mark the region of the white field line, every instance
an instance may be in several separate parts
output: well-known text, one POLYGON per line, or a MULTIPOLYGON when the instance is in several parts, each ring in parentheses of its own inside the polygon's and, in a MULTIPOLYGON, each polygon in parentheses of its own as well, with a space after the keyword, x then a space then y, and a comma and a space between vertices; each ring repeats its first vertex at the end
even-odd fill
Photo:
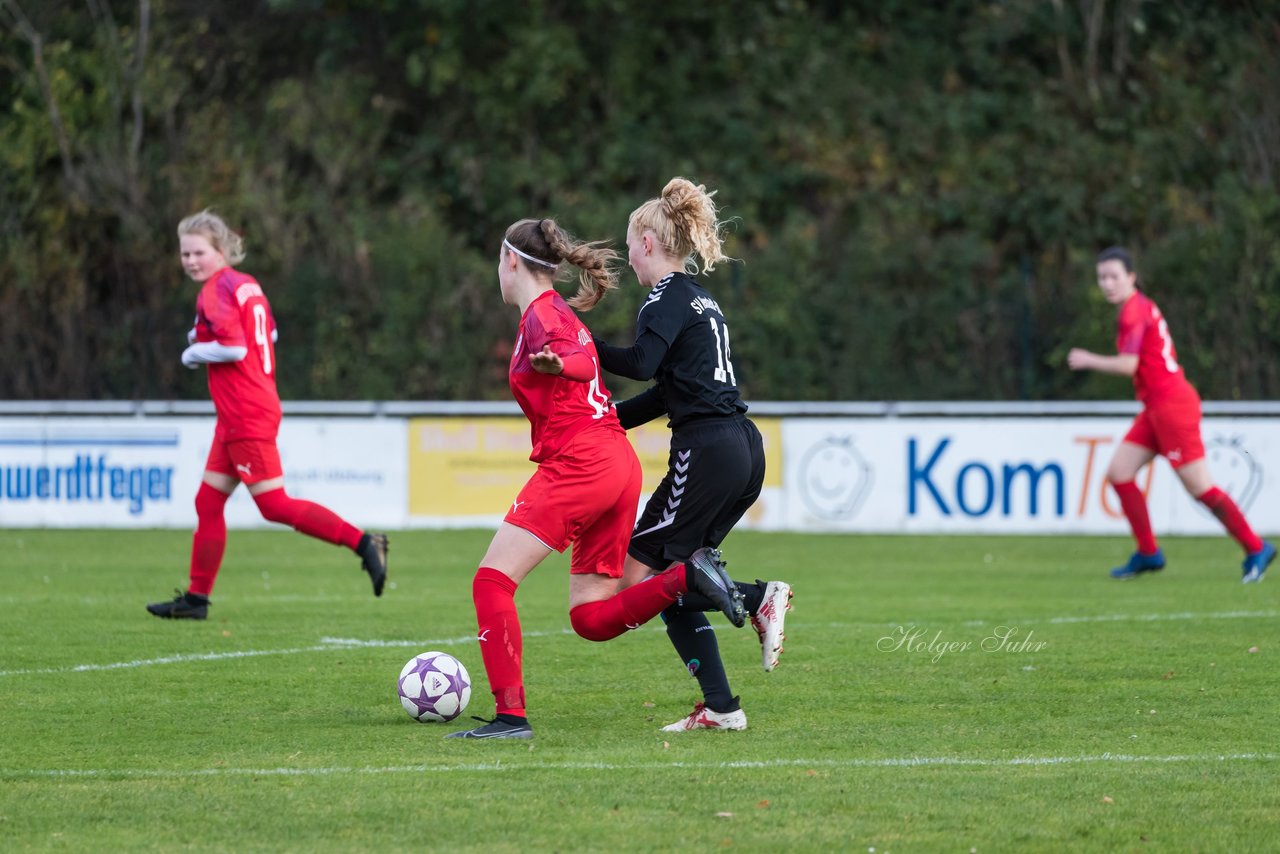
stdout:
MULTIPOLYGON (((476 642, 473 635, 460 637, 422 640, 369 640, 338 638, 323 638, 318 646, 269 650, 250 650, 215 653, 178 654, 156 658, 98 664, 81 664, 58 667, 0 670, 0 677, 85 672, 96 672, 192 662, 225 660, 280 655, 291 655, 357 648, 418 648, 422 650, 460 645, 476 642)), ((1209 613, 1182 612, 1169 614, 1068 616, 1019 620, 977 620, 963 622, 965 626, 1058 624, 1105 622, 1151 622, 1158 621, 1274 618, 1280 615, 1280 611, 1237 611, 1209 613)), ((574 634, 569 628, 558 631, 533 631, 524 633, 524 638, 554 637, 574 634)), ((829 623, 826 628, 848 627, 856 623, 829 623)), ((661 627, 647 628, 641 630, 659 631, 661 627)))
MULTIPOLYGON (((94 672, 193 662, 226 660, 279 655, 291 655, 359 648, 393 647, 398 648, 419 648, 423 651, 475 642, 474 634, 460 637, 419 640, 368 640, 333 638, 322 638, 320 644, 314 646, 268 650, 248 650, 213 653, 198 653, 178 654, 156 658, 97 664, 81 664, 58 667, 8 670, 0 670, 0 677, 43 674, 94 672)), ((574 634, 570 629, 555 632, 526 632, 523 637, 531 638, 574 634)))
POLYGON ((1065 624, 1115 622, 1151 622, 1197 620, 1264 619, 1280 616, 1280 611, 1268 610, 1266 611, 1234 611, 1205 613, 1191 612, 1182 612, 1166 614, 1150 614, 1132 615, 1128 614, 1067 616, 1032 618, 1020 620, 1005 619, 999 620, 973 620, 964 622, 965 626, 1010 625, 1065 624))
MULTIPOLYGON (((361 648, 416 648, 422 651, 477 642, 474 634, 459 637, 418 640, 372 640, 324 637, 316 646, 267 650, 247 650, 216 653, 186 653, 154 658, 97 664, 86 663, 59 667, 0 670, 0 677, 105 671, 194 662, 228 660, 268 656, 289 655, 361 648)), ((570 628, 556 631, 523 631, 524 639, 575 635, 570 628)), ((639 631, 662 631, 661 627, 646 627, 639 631)))
MULTIPOLYGON (((359 639, 324 637, 316 646, 267 650, 248 650, 217 653, 192 653, 101 664, 81 664, 58 667, 0 670, 0 677, 30 675, 104 671, 193 662, 225 660, 280 655, 289 655, 361 648, 417 648, 423 651, 444 647, 476 643, 474 634, 451 638, 395 640, 359 639)), ((571 628, 555 631, 529 631, 523 633, 524 639, 575 635, 571 628)), ((662 628, 644 628, 640 631, 658 631, 662 628)))
POLYGON ((59 667, 21 669, 0 671, 0 677, 30 675, 104 671, 136 668, 167 664, 247 658, 277 655, 290 655, 311 652, 327 651, 338 647, 326 645, 309 647, 272 650, 248 650, 217 653, 178 654, 156 658, 98 664, 82 664, 59 667))
POLYGON ((1104 753, 1096 755, 998 758, 964 757, 911 757, 868 759, 811 759, 745 760, 703 763, 678 761, 625 763, 583 762, 501 761, 447 764, 442 763, 395 766, 349 766, 302 768, 211 768, 184 770, 136 769, 0 769, 0 779, 75 779, 79 778, 130 779, 184 779, 196 777, 309 777, 438 773, 509 773, 516 771, 557 770, 609 771, 674 769, 721 770, 776 768, 837 769, 916 767, 1034 767, 1097 764, 1147 764, 1273 762, 1280 759, 1280 754, 1252 753, 1152 756, 1104 753))

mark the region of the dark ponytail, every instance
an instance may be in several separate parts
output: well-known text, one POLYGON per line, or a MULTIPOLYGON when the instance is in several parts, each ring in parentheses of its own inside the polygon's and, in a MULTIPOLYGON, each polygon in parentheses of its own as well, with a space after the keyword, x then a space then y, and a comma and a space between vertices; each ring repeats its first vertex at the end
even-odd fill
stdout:
MULTIPOLYGON (((1100 264, 1107 261, 1119 261, 1128 273, 1135 273, 1135 267, 1130 253, 1126 248, 1119 246, 1110 246, 1098 254, 1095 264, 1100 264)), ((1140 276, 1135 275, 1135 287, 1142 291, 1144 283, 1140 276)))
POLYGON ((1107 261, 1116 260, 1122 263, 1126 271, 1130 273, 1134 272, 1134 265, 1129 251, 1123 247, 1119 246, 1113 246, 1103 250, 1098 256, 1095 263, 1100 264, 1107 261))
POLYGON ((565 232, 553 219, 522 219, 509 227, 504 238, 508 244, 531 258, 538 269, 529 268, 533 273, 550 275, 555 280, 560 263, 565 262, 579 268, 580 287, 577 293, 566 301, 575 308, 584 311, 590 310, 611 290, 617 287, 619 255, 602 241, 580 242, 565 232))

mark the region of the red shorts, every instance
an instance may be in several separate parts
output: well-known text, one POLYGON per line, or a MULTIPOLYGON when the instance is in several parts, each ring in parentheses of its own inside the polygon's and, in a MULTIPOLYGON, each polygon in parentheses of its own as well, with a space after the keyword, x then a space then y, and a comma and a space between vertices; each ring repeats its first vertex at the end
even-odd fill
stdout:
POLYGON ((205 470, 229 475, 248 485, 284 476, 276 441, 250 439, 226 441, 215 432, 206 464, 205 470))
POLYGON ((1205 452, 1200 431, 1201 407, 1200 400, 1196 397, 1146 405, 1136 418, 1123 440, 1141 446, 1164 456, 1174 469, 1204 458, 1205 452))
POLYGON ((561 553, 572 543, 571 574, 597 574, 615 578, 621 577, 630 537, 635 522, 642 482, 641 466, 625 434, 611 429, 587 429, 575 436, 555 457, 543 461, 515 500, 504 521, 530 532, 547 546, 561 553))

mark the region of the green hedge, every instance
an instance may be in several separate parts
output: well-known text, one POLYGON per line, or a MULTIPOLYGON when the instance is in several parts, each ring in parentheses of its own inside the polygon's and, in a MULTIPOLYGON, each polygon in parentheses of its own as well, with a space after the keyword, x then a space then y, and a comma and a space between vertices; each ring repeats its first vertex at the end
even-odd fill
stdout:
MULTIPOLYGON (((1128 397, 1127 382, 1065 370, 1069 346, 1111 347, 1115 314, 1093 288, 1092 257, 1118 242, 1136 250, 1148 289, 1169 317, 1184 365, 1206 398, 1263 399, 1280 394, 1280 45, 1271 3, 1020 0, 944 3, 711 3, 286 0, 224 5, 158 0, 80 5, 0 0, 0 344, 0 396, 8 398, 180 398, 204 396, 202 378, 178 365, 195 289, 180 273, 173 227, 181 216, 211 204, 243 231, 251 254, 242 266, 262 279, 280 322, 280 389, 286 398, 502 399, 515 314, 499 300, 494 267, 501 232, 520 216, 554 216, 579 236, 623 241, 627 214, 677 173, 717 188, 737 263, 705 278, 731 319, 738 376, 754 399, 1043 399, 1128 397)), ((604 338, 625 339, 642 296, 627 271, 627 286, 585 319, 604 338)))

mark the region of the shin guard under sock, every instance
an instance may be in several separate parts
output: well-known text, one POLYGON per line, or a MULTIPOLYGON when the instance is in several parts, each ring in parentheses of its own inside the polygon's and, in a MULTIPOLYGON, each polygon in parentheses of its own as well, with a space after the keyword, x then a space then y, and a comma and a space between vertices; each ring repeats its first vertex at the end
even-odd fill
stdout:
POLYGON ((699 612, 681 612, 669 610, 662 614, 668 636, 689 673, 696 678, 702 691, 706 706, 716 712, 732 711, 735 704, 718 647, 715 632, 706 615, 699 612))
POLYGON ((227 549, 227 520, 222 514, 230 495, 201 481, 200 488, 196 490, 196 532, 191 539, 191 582, 186 591, 207 598, 214 588, 214 581, 218 575, 218 569, 223 563, 223 554, 227 549))
POLYGON ((1198 498, 1220 521, 1232 537, 1240 543, 1246 554, 1250 554, 1260 551, 1263 546, 1262 540, 1254 532, 1236 503, 1224 492, 1215 486, 1211 488, 1198 498))
POLYGON ((313 502, 288 496, 283 487, 252 496, 265 520, 289 525, 302 533, 336 545, 342 545, 354 551, 358 548, 363 532, 351 525, 328 509, 313 502))
POLYGON ((197 526, 193 536, 193 543, 190 563, 188 592, 199 596, 208 597, 213 587, 225 551, 226 541, 226 526, 223 509, 230 496, 202 481, 194 501, 197 514, 197 526))
POLYGON ((1112 483, 1113 488, 1118 496, 1124 513, 1130 525, 1139 552, 1148 555, 1153 554, 1159 549, 1151 526, 1146 501, 1140 490, 1132 480, 1124 483, 1112 483))
POLYGON ((494 695, 497 714, 524 718, 526 714, 522 669, 522 639, 520 623, 514 600, 518 584, 506 575, 492 568, 480 567, 473 580, 473 596, 477 617, 479 646, 491 689, 494 695))
POLYGON ((601 642, 617 637, 628 630, 637 628, 672 605, 685 585, 684 567, 680 566, 648 578, 605 599, 581 604, 570 610, 571 624, 576 632, 585 639, 601 642))

